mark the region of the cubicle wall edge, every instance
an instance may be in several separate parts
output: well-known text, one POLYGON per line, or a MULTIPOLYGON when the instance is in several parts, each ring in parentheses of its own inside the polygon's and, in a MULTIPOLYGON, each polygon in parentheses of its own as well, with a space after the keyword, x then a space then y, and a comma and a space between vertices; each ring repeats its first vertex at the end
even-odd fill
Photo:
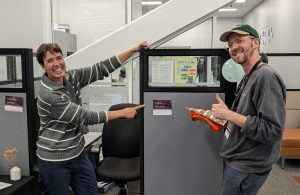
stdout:
POLYGON ((32 49, 27 49, 23 51, 26 52, 25 57, 25 62, 21 64, 26 64, 25 73, 25 85, 27 101, 26 103, 27 105, 27 119, 28 135, 29 159, 30 175, 36 175, 33 168, 35 163, 36 155, 36 146, 35 139, 37 135, 37 132, 35 128, 35 120, 37 120, 35 117, 35 113, 33 112, 33 108, 35 108, 34 103, 35 105, 34 99, 35 95, 33 94, 35 93, 34 88, 34 83, 33 62, 33 53, 32 49))

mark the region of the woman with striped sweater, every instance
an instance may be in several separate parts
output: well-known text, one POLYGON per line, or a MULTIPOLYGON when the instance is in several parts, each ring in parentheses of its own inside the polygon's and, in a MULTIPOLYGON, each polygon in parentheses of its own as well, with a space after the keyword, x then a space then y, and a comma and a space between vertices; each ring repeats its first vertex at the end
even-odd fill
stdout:
POLYGON ((80 89, 98 80, 102 80, 115 70, 121 66, 121 64, 133 54, 144 48, 148 48, 148 42, 143 42, 134 47, 117 55, 88 67, 67 71, 61 49, 56 43, 41 44, 36 53, 36 57, 39 63, 45 72, 42 77, 41 82, 41 86, 38 93, 37 107, 41 125, 37 143, 37 158, 39 171, 42 179, 45 183, 48 195, 68 194, 69 185, 76 194, 87 194, 89 195, 98 194, 96 177, 92 166, 87 156, 84 151, 84 126, 102 123, 122 117, 129 118, 133 118, 137 110, 145 106, 144 105, 115 111, 91 111, 84 109, 81 105, 81 98, 80 89))

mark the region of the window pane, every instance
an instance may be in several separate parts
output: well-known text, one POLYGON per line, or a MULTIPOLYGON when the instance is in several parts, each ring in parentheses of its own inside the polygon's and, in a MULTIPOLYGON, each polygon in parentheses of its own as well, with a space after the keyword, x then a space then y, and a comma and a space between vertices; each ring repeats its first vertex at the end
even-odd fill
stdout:
POLYGON ((152 87, 220 87, 220 83, 221 57, 219 56, 149 56, 149 86, 152 87))
POLYGON ((7 81, 7 63, 6 56, 0 56, 0 82, 5 81, 7 81))
POLYGON ((21 56, 19 55, 0 55, 0 88, 22 88, 22 67, 21 56))

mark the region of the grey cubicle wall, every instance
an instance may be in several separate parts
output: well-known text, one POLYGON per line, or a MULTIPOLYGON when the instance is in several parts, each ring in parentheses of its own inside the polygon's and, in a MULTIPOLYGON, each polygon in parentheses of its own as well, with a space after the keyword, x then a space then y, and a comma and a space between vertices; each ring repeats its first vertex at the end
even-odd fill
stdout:
POLYGON ((278 72, 284 81, 287 90, 286 113, 286 119, 285 128, 299 128, 300 124, 299 120, 300 114, 300 106, 299 102, 300 92, 300 78, 299 74, 300 70, 300 53, 268 53, 269 64, 278 72))
POLYGON ((23 112, 17 112, 5 111, 5 97, 8 96, 22 97, 25 103, 26 101, 26 94, 22 93, 6 93, 0 92, 0 124, 1 124, 0 128, 1 132, 0 141, 0 149, 1 153, 0 164, 0 175, 9 175, 9 171, 12 165, 4 159, 2 155, 6 149, 17 148, 17 153, 16 157, 15 164, 21 168, 22 174, 26 176, 30 175, 29 166, 29 155, 28 140, 27 117, 27 107, 24 103, 23 112))
POLYGON ((141 103, 145 104, 143 120, 141 166, 141 195, 151 195, 155 194, 164 195, 180 195, 184 194, 191 195, 197 194, 210 195, 216 195, 221 194, 223 170, 223 161, 219 154, 219 150, 221 146, 224 135, 222 131, 217 133, 212 131, 211 127, 206 123, 201 120, 192 121, 186 107, 202 108, 207 110, 211 108, 212 104, 216 103, 216 93, 219 93, 229 107, 232 103, 234 91, 236 87, 236 83, 229 83, 225 81, 220 72, 222 65, 228 58, 225 49, 156 49, 152 50, 143 50, 140 55, 141 93, 141 103), (194 61, 196 57, 197 61, 197 79, 195 81, 192 76, 196 68, 194 61), (190 79, 180 83, 181 79, 186 79, 188 74, 190 79), (200 58, 208 60, 201 61, 200 58), (202 75, 203 80, 200 73, 207 73, 202 75), (213 80, 213 84, 209 83, 213 80))
MULTIPOLYGON (((215 101, 215 93, 184 93, 162 92, 146 92, 144 95, 144 102, 146 106, 144 113, 144 195, 151 195, 157 194, 162 195, 216 195, 221 194, 223 162, 219 154, 219 150, 222 142, 223 132, 217 133, 213 132, 208 124, 202 121, 192 121, 185 107, 194 107, 206 109, 210 109, 210 107, 215 101), (164 116, 154 116, 152 106, 154 100, 172 100, 172 115, 164 116)), ((224 93, 220 95, 224 98, 224 93)))

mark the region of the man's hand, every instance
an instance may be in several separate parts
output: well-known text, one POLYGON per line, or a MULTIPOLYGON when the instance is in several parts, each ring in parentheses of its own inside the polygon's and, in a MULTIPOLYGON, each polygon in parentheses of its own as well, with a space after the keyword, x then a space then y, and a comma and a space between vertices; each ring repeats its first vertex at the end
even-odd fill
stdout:
POLYGON ((216 94, 216 96, 217 104, 213 104, 212 107, 211 111, 212 111, 213 116, 218 119, 228 120, 227 115, 228 117, 228 112, 230 112, 230 111, 224 102, 220 97, 219 94, 216 94))
POLYGON ((219 94, 216 94, 216 99, 218 103, 217 104, 213 104, 212 107, 211 111, 212 111, 214 117, 218 119, 221 119, 233 122, 235 124, 238 126, 243 128, 245 126, 246 120, 247 119, 246 116, 240 114, 229 109, 228 108, 224 102, 219 96, 219 94))

